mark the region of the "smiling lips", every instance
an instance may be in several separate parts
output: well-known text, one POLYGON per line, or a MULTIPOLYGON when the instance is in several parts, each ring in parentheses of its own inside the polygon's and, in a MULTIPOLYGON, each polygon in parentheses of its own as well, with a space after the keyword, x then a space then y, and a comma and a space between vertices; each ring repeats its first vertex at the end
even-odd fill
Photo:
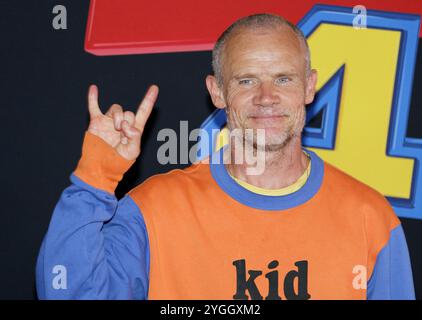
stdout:
POLYGON ((286 115, 252 115, 254 116, 249 116, 250 118, 255 119, 276 119, 284 117, 286 117, 286 115))
POLYGON ((248 116, 249 119, 255 123, 254 127, 255 126, 268 129, 275 128, 279 128, 279 127, 283 122, 284 124, 284 118, 286 118, 289 116, 285 115, 267 115, 264 114, 260 115, 256 115, 248 116))
POLYGON ((285 117, 287 117, 287 115, 254 115, 250 116, 247 116, 251 119, 255 121, 278 121, 285 117))

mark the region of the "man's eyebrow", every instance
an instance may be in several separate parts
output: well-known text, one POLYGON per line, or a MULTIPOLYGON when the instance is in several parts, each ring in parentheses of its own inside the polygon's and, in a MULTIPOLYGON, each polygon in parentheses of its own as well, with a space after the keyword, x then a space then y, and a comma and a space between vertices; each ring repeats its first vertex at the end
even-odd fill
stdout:
POLYGON ((234 79, 238 80, 236 79, 247 78, 253 78, 257 77, 257 74, 251 73, 242 73, 240 74, 236 74, 233 76, 233 80, 234 79))
POLYGON ((274 74, 274 77, 278 77, 276 78, 287 76, 297 76, 298 74, 297 72, 291 71, 292 72, 286 71, 288 72, 281 72, 274 74))
MULTIPOLYGON (((236 74, 231 78, 235 80, 236 80, 244 78, 255 78, 259 76, 258 74, 252 73, 239 73, 241 74, 236 74)), ((287 71, 283 72, 278 72, 272 75, 273 77, 277 78, 287 76, 297 76, 298 74, 297 72, 293 71, 287 71)))

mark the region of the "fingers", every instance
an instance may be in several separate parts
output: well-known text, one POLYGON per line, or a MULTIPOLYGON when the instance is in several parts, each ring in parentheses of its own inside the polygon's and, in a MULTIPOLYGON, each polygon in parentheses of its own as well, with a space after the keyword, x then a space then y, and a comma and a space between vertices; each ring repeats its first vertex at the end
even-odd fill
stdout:
POLYGON ((121 130, 121 124, 124 119, 124 115, 123 110, 121 106, 117 104, 113 104, 109 109, 106 114, 106 116, 108 116, 113 119, 114 126, 116 130, 121 130))
POLYGON ((125 145, 129 143, 133 139, 137 138, 139 143, 140 135, 140 134, 139 130, 132 130, 132 128, 134 128, 135 119, 135 115, 134 113, 129 111, 125 111, 123 115, 124 119, 121 124, 122 132, 121 130, 122 134, 121 143, 125 145))
POLYGON ((154 85, 153 85, 149 87, 149 88, 138 108, 135 118, 135 127, 142 132, 145 126, 145 124, 151 113, 153 107, 158 95, 159 90, 158 86, 154 85))
POLYGON ((124 120, 126 120, 130 126, 134 126, 135 122, 135 114, 133 112, 129 111, 125 111, 123 117, 124 115, 124 120))
POLYGON ((126 144, 128 140, 129 142, 134 141, 138 143, 139 143, 140 138, 141 134, 140 130, 129 124, 130 123, 126 120, 123 120, 121 125, 123 134, 126 139, 122 139, 122 143, 125 144, 126 144))
POLYGON ((98 89, 96 85, 92 85, 89 87, 88 94, 88 108, 90 116, 91 119, 100 115, 102 115, 102 113, 99 107, 98 100, 98 89))
POLYGON ((120 142, 117 146, 117 151, 124 157, 129 160, 135 159, 139 156, 141 147, 140 144, 141 132, 133 126, 130 126, 127 120, 123 120, 122 123, 121 138, 120 142))

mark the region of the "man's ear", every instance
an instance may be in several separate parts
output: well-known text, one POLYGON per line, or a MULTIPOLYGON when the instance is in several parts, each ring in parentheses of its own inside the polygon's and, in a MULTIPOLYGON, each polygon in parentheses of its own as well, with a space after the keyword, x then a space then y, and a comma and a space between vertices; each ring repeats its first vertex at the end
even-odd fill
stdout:
POLYGON ((309 74, 306 81, 305 103, 306 104, 310 104, 314 99, 315 94, 316 90, 317 78, 317 71, 314 69, 312 69, 309 74))
POLYGON ((217 108, 222 109, 226 106, 225 100, 224 99, 223 92, 218 85, 217 81, 215 77, 209 74, 206 78, 206 85, 211 97, 213 103, 217 108))

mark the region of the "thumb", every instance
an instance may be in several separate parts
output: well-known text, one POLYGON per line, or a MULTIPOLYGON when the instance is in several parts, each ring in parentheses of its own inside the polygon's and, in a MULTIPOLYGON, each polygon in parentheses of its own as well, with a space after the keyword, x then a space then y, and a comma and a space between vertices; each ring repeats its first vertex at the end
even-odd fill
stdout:
POLYGON ((130 125, 127 120, 123 120, 121 124, 122 132, 125 138, 127 138, 128 142, 136 142, 140 143, 141 133, 141 131, 135 127, 130 125))
POLYGON ((130 126, 127 120, 123 120, 121 125, 122 131, 121 130, 122 136, 121 140, 116 149, 122 156, 129 160, 133 160, 137 158, 140 154, 141 136, 141 131, 133 126, 130 126))

